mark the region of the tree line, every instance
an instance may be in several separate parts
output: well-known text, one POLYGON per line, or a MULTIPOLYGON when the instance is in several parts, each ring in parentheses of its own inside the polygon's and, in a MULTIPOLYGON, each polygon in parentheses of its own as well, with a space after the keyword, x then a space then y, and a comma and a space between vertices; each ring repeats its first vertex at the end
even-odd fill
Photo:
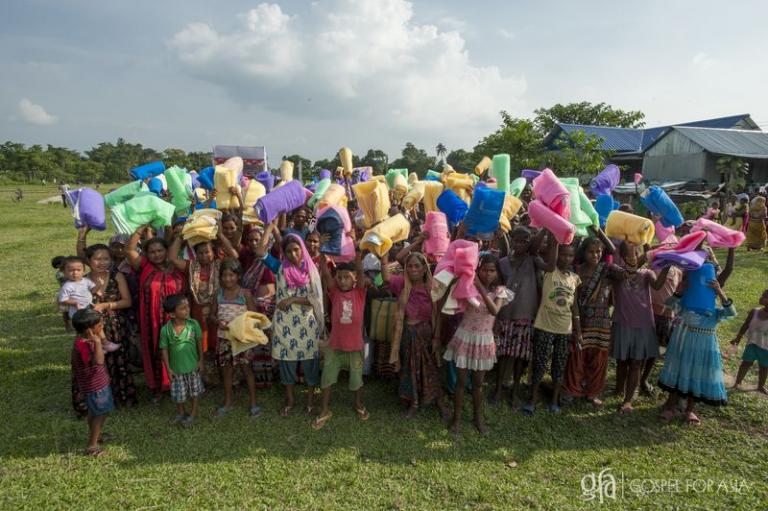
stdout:
MULTIPOLYGON (((407 142, 399 157, 392 159, 382 149, 370 149, 353 157, 354 166, 371 166, 376 174, 384 174, 388 168, 406 168, 422 177, 431 169, 439 169, 445 161, 459 172, 470 172, 482 157, 502 153, 510 153, 514 174, 525 168, 538 169, 549 166, 559 173, 574 175, 592 175, 602 170, 611 153, 601 149, 602 139, 579 132, 563 135, 554 141, 554 147, 544 147, 543 140, 557 123, 581 124, 636 128, 644 126, 644 114, 639 111, 624 111, 603 103, 581 102, 536 109, 532 118, 517 118, 502 110, 500 127, 479 141, 471 150, 460 148, 451 150, 441 143, 436 144, 433 153, 407 142)), ((8 141, 0 146, 0 180, 8 182, 23 182, 58 181, 92 183, 108 183, 125 181, 128 169, 149 161, 163 160, 167 166, 177 165, 198 170, 211 164, 212 153, 208 152, 186 152, 182 149, 170 148, 160 151, 118 138, 115 143, 103 142, 83 153, 62 147, 29 145, 8 141)), ((322 168, 334 170, 341 165, 337 154, 330 158, 313 161, 298 154, 281 157, 302 166, 305 179, 315 176, 322 168)), ((273 160, 274 168, 279 165, 273 160)))

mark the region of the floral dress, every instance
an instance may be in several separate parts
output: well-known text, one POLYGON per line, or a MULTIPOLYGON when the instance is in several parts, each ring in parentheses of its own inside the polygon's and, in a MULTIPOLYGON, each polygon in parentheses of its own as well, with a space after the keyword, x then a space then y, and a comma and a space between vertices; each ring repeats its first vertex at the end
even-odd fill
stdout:
MULTIPOLYGON (((272 348, 272 357, 277 360, 290 362, 297 361, 319 359, 319 344, 321 333, 321 324, 315 316, 313 308, 309 305, 292 304, 287 310, 276 309, 273 319, 272 348)), ((284 299, 296 297, 307 298, 309 294, 308 286, 304 286, 293 288, 288 287, 282 269, 277 272, 276 293, 276 303, 280 303, 284 299)))

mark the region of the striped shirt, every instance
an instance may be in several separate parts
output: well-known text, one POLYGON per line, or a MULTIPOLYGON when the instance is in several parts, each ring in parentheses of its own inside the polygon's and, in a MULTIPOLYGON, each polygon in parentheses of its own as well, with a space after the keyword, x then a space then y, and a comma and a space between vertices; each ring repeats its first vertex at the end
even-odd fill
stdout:
POLYGON ((97 365, 93 359, 93 349, 88 340, 81 338, 77 338, 74 343, 71 356, 71 360, 72 370, 76 380, 79 390, 84 393, 95 392, 102 389, 110 384, 110 378, 105 364, 97 365))

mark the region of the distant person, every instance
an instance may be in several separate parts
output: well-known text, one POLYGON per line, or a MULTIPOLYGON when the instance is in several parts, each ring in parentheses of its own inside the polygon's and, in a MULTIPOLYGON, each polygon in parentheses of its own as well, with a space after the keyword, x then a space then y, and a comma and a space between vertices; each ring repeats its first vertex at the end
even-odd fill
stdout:
POLYGON ((69 190, 69 186, 65 183, 63 181, 59 188, 61 195, 62 203, 65 208, 67 207, 67 194, 69 190))
POLYGON ((14 202, 21 202, 23 199, 23 192, 21 188, 17 188, 15 191, 14 202))

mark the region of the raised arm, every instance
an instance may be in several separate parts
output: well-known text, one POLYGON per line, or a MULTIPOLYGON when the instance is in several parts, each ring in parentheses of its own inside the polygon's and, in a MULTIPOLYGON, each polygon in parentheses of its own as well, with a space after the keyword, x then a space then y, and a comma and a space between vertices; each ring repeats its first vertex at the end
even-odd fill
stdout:
POLYGON ((168 258, 175 268, 183 272, 187 271, 189 266, 189 262, 183 259, 179 256, 183 240, 182 236, 176 236, 173 240, 168 250, 168 258))
POLYGON ((422 232, 413 239, 411 244, 401 249, 396 256, 396 261, 401 264, 401 266, 405 267, 405 260, 410 253, 415 250, 420 249, 423 244, 424 240, 429 238, 429 233, 425 231, 422 232))
POLYGON ((538 255, 541 244, 543 240, 547 233, 547 229, 541 228, 533 238, 529 246, 529 255, 538 255))
POLYGON ((382 281, 384 285, 388 285, 390 280, 389 265, 389 255, 387 251, 381 258, 381 273, 382 281))
POLYGON ((558 257, 559 245, 557 241, 553 235, 550 232, 548 235, 548 248, 547 257, 545 261, 545 264, 542 270, 548 272, 553 272, 556 268, 557 259, 558 257))
POLYGON ((232 244, 223 234, 221 227, 219 225, 217 236, 217 240, 221 247, 224 253, 226 258, 231 258, 238 259, 239 255, 238 251, 234 248, 232 244))
POLYGON ((666 281, 668 274, 670 270, 670 266, 666 266, 659 274, 650 280, 650 284, 653 290, 657 290, 661 289, 666 281))
POLYGON ((137 249, 139 241, 143 232, 144 232, 147 227, 146 225, 137 229, 130 237, 126 250, 126 257, 130 266, 136 270, 139 269, 141 257, 137 249))
POLYGON ((254 251, 254 256, 257 258, 263 258, 266 254, 269 241, 270 237, 276 230, 276 221, 273 220, 266 228, 260 240, 258 245, 254 251))
POLYGON ((616 248, 612 241, 607 236, 601 228, 593 226, 590 226, 589 229, 602 243, 606 254, 611 255, 616 252, 616 248))
POLYGON ((502 300, 500 298, 495 301, 489 296, 489 292, 476 275, 473 283, 480 292, 489 314, 493 316, 497 315, 501 307, 502 300))
POLYGON ((85 260, 85 255, 87 243, 87 235, 90 230, 90 228, 87 224, 78 229, 78 233, 76 245, 76 252, 77 256, 85 260))
POLYGON ((729 248, 725 267, 720 273, 717 278, 718 281, 721 287, 724 287, 727 280, 730 276, 733 270, 735 261, 735 248, 729 248))
POLYGON ((319 267, 320 273, 323 284, 324 289, 328 291, 336 288, 336 284, 330 271, 328 267, 328 263, 326 254, 322 253, 320 254, 319 267))

